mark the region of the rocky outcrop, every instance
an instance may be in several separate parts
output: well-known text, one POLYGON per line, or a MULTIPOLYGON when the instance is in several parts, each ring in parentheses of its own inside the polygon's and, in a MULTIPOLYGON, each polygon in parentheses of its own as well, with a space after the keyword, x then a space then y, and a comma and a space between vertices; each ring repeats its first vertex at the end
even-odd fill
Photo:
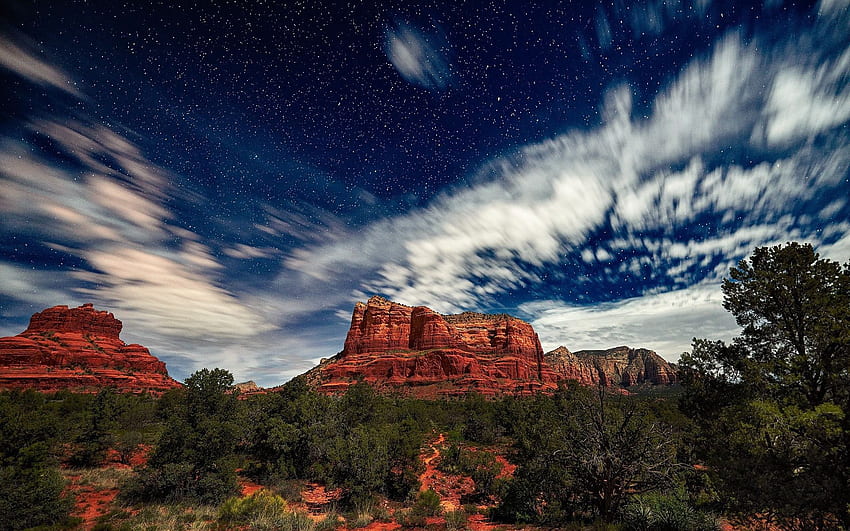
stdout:
POLYGON ((307 381, 321 393, 341 393, 357 381, 364 381, 377 388, 423 398, 460 395, 475 391, 487 396, 511 394, 523 395, 556 390, 559 381, 574 380, 586 385, 600 385, 621 389, 645 385, 671 384, 678 381, 675 368, 651 350, 620 347, 607 350, 571 352, 563 346, 544 355, 537 335, 530 324, 506 314, 495 315, 467 312, 455 315, 442 315, 424 306, 411 307, 373 296, 367 303, 359 302, 355 305, 349 330, 342 351, 331 359, 322 359, 320 364, 306 374, 307 381))
POLYGON ((546 362, 556 374, 559 379, 576 380, 585 385, 601 385, 609 387, 629 387, 647 384, 666 385, 678 382, 677 372, 673 366, 653 351, 641 348, 633 349, 625 346, 602 350, 585 350, 573 353, 562 346, 545 354, 546 362))
POLYGON ((308 382, 321 392, 332 393, 342 392, 355 382, 363 380, 379 388, 391 389, 414 396, 427 397, 458 395, 474 391, 489 396, 508 394, 520 395, 555 389, 556 376, 543 361, 543 352, 537 335, 529 324, 505 314, 493 315, 468 312, 457 315, 441 315, 426 307, 411 307, 392 302, 380 297, 372 297, 368 302, 356 304, 343 351, 307 373, 308 382))
POLYGON ((52 390, 67 389, 83 391, 110 387, 129 392, 160 392, 182 385, 169 377, 164 363, 150 354, 147 348, 137 344, 126 344, 119 337, 123 324, 110 313, 94 309, 91 303, 76 308, 70 309, 66 306, 55 306, 33 315, 26 330, 17 336, 0 338, 0 389, 25 389, 52 390))
POLYGON ((264 389, 258 386, 252 379, 248 381, 234 384, 231 389, 236 392, 243 394, 248 393, 255 394, 264 391, 264 389))

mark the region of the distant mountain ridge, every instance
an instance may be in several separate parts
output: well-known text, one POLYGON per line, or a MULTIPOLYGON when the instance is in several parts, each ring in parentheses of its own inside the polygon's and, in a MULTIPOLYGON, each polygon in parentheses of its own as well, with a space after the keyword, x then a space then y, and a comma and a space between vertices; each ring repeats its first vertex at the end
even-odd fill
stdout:
POLYGON ((147 348, 137 344, 127 344, 119 338, 123 325, 112 313, 96 310, 91 303, 79 307, 55 306, 33 315, 26 330, 16 336, 0 338, 0 389, 34 389, 48 391, 67 389, 78 391, 92 391, 105 387, 114 387, 123 392, 162 392, 182 385, 169 377, 165 364, 151 354, 147 348))
POLYGON ((563 346, 544 355, 537 335, 530 324, 506 314, 495 315, 467 312, 455 315, 441 315, 424 306, 413 307, 400 304, 376 296, 355 305, 349 331, 342 351, 306 373, 307 382, 321 393, 342 393, 354 383, 362 380, 378 388, 423 397, 452 396, 475 392, 488 396, 529 394, 554 391, 561 380, 575 380, 586 385, 600 385, 625 389, 642 385, 666 385, 678 382, 675 368, 651 350, 618 347, 606 350, 571 352, 563 346))
POLYGON ((675 367, 653 351, 642 348, 635 349, 625 346, 616 347, 604 350, 584 350, 572 353, 563 345, 545 354, 546 363, 563 379, 575 380, 585 385, 616 386, 626 388, 645 384, 656 385, 670 385, 678 382, 678 375, 675 367))

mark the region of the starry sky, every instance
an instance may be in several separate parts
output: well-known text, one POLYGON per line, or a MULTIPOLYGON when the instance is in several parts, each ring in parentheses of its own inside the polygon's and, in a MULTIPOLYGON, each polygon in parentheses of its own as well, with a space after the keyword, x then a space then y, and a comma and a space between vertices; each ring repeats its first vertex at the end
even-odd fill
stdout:
POLYGON ((154 2, 11 0, 0 5, 0 336, 23 331, 31 314, 52 305, 92 303, 124 321, 123 340, 145 344, 179 380, 201 367, 226 367, 239 379, 275 386, 341 350, 354 302, 378 294, 407 305, 426 305, 445 314, 468 310, 516 315, 534 324, 546 351, 563 344, 572 350, 626 345, 650 348, 674 362, 696 336, 725 340, 736 334, 735 322, 722 309, 721 279, 756 247, 794 240, 811 242, 823 256, 843 262, 850 258, 850 2, 716 1, 711 0, 571 2, 193 1, 154 2))

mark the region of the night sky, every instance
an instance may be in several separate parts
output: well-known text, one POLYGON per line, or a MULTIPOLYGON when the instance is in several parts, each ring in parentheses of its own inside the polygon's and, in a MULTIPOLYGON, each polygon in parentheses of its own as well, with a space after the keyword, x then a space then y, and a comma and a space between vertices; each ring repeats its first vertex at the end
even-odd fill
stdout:
POLYGON ((11 0, 0 11, 0 336, 22 332, 31 314, 53 305, 91 302, 124 321, 123 339, 148 346, 179 380, 201 367, 225 367, 238 379, 277 385, 341 350, 353 304, 374 294, 447 313, 468 310, 516 315, 533 323, 547 351, 561 344, 573 350, 627 345, 652 349, 673 362, 696 336, 726 340, 736 333, 735 323, 722 309, 721 279, 756 247, 794 240, 811 242, 823 256, 844 262, 850 255, 850 1, 808 3, 731 1, 497 2, 151 2, 11 0))

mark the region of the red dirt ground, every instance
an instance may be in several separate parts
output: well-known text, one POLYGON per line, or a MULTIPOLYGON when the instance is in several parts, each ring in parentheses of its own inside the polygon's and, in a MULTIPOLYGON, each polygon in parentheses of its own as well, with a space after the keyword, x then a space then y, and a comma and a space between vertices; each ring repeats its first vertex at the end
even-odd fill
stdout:
MULTIPOLYGON (((113 503, 119 492, 118 489, 98 489, 90 485, 80 485, 81 475, 66 475, 69 482, 66 488, 66 492, 74 497, 74 506, 71 515, 84 519, 80 529, 86 530, 91 529, 95 524, 98 518, 110 512, 113 503)), ((139 449, 130 457, 130 465, 121 463, 118 452, 112 449, 108 451, 105 464, 102 468, 111 469, 126 469, 144 465, 147 461, 152 445, 140 445, 139 449)))
POLYGON ((75 497, 75 505, 71 515, 82 518, 83 522, 81 528, 87 530, 92 528, 99 517, 109 512, 111 505, 119 492, 118 489, 97 489, 89 485, 79 485, 80 475, 66 476, 70 483, 67 488, 67 492, 75 497))

